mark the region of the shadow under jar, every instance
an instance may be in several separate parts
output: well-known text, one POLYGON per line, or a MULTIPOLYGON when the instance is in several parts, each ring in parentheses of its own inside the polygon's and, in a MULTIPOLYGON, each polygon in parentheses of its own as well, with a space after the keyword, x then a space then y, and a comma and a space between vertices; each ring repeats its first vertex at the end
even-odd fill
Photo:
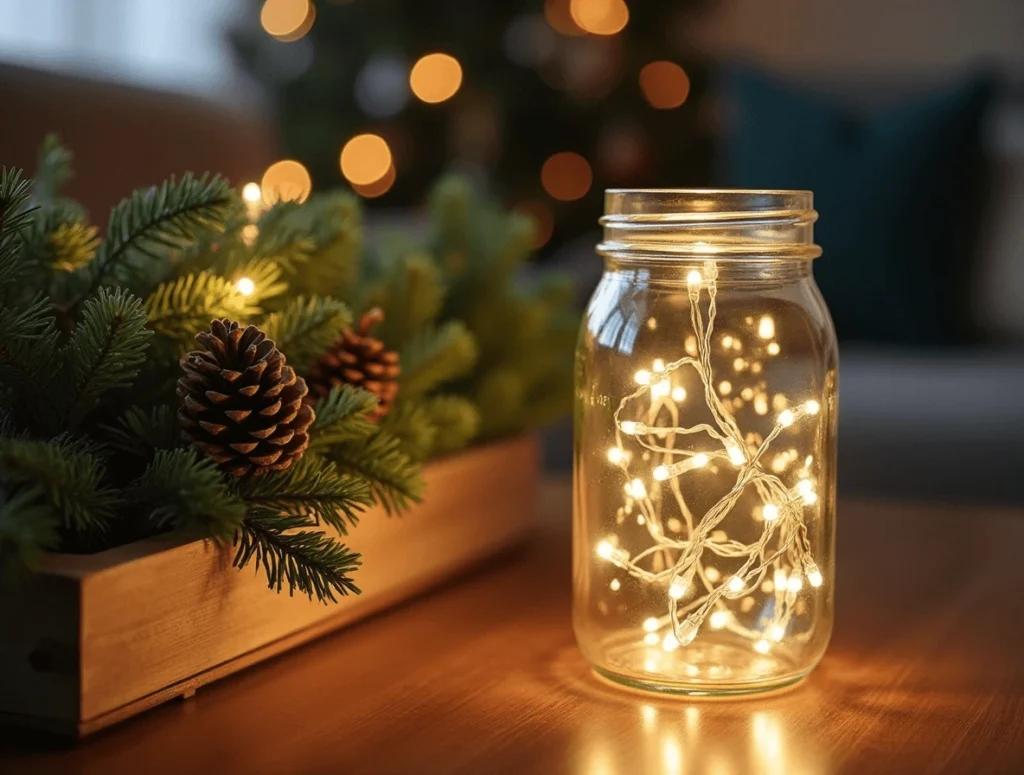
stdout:
POLYGON ((803 191, 684 190, 613 190, 606 192, 603 240, 598 247, 606 266, 582 324, 576 357, 574 467, 574 631, 583 654, 602 676, 639 688, 672 693, 720 695, 768 690, 796 682, 809 673, 825 652, 833 624, 837 389, 837 349, 833 325, 810 268, 822 251, 813 243, 812 193, 803 191))

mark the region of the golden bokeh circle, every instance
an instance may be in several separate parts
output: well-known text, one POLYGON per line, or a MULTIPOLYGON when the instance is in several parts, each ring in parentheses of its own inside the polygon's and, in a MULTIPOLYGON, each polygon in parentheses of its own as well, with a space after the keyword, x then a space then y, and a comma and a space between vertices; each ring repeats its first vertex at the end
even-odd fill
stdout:
POLYGON ((541 182, 546 192, 556 200, 565 201, 572 201, 582 198, 589 191, 593 181, 591 166, 584 157, 574 152, 565 151, 554 154, 545 161, 541 171, 541 182))
POLYGON ((309 195, 311 190, 311 179, 308 171, 300 162, 293 160, 281 160, 269 166, 263 175, 260 186, 264 202, 271 205, 279 201, 289 201, 304 202, 309 195))
POLYGON ((415 96, 424 102, 434 104, 446 101, 453 96, 461 86, 463 75, 461 65, 454 57, 443 53, 433 53, 421 57, 412 67, 409 80, 411 89, 415 96))
POLYGON ((344 146, 340 155, 340 166, 343 176, 353 185, 368 186, 382 179, 387 173, 393 162, 392 153, 388 143, 380 135, 369 133, 353 136, 344 146))
POLYGON ((690 80, 683 68, 674 62, 662 60, 652 62, 644 66, 640 71, 639 80, 640 86, 645 98, 652 107, 659 109, 670 109, 679 107, 686 101, 690 91, 690 80))

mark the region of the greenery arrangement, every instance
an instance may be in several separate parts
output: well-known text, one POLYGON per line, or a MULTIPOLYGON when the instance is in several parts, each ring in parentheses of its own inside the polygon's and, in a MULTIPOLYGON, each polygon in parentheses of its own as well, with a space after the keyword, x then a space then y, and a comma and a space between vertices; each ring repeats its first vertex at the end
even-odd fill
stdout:
POLYGON ((354 197, 337 193, 317 194, 304 203, 278 202, 255 218, 221 177, 185 175, 131 195, 112 210, 103 240, 77 204, 61 196, 61 187, 71 174, 71 155, 52 137, 44 142, 34 182, 18 171, 0 167, 0 570, 28 568, 42 551, 93 552, 172 529, 237 547, 234 564, 263 570, 270 588, 301 592, 325 602, 359 590, 352 578, 361 557, 339 541, 373 503, 399 514, 423 495, 421 462, 481 439, 515 432, 563 413, 570 398, 571 349, 576 325, 564 282, 518 289, 513 276, 528 253, 527 224, 481 200, 459 180, 442 181, 432 197, 432 227, 423 239, 393 234, 372 248, 364 245, 361 213, 354 197), (363 318, 353 331, 353 310, 363 318))

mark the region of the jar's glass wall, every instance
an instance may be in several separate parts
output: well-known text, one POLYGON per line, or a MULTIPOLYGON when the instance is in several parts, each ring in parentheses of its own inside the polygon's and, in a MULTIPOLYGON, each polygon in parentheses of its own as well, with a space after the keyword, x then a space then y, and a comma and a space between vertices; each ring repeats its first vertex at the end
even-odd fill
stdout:
POLYGON ((750 691, 788 683, 805 675, 821 658, 832 630, 837 366, 834 332, 805 257, 715 257, 713 244, 699 250, 682 250, 665 261, 661 255, 611 255, 582 327, 577 357, 574 546, 574 626, 580 647, 597 670, 614 679, 660 690, 719 693, 750 691))

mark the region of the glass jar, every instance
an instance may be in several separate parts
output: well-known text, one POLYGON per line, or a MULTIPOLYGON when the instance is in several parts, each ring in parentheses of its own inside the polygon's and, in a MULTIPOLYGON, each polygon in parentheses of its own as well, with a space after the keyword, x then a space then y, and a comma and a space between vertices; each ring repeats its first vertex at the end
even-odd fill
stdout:
POLYGON ((600 675, 639 688, 687 694, 736 694, 789 685, 807 675, 825 652, 833 623, 837 389, 837 348, 832 321, 812 276, 811 263, 822 252, 813 242, 812 193, 803 191, 611 190, 605 195, 604 238, 598 247, 606 268, 587 310, 577 348, 574 471, 574 632, 583 653, 600 675))

